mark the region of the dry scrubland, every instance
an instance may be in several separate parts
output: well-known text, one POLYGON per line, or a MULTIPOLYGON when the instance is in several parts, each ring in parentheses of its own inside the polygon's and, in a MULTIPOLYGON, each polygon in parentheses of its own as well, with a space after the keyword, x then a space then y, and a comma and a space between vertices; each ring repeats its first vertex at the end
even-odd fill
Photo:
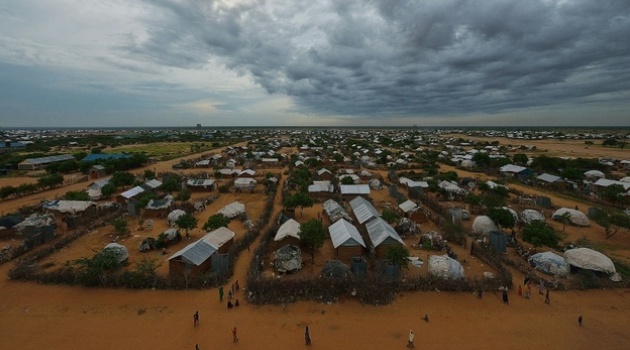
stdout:
MULTIPOLYGON (((376 307, 363 305, 354 299, 343 299, 332 305, 304 301, 283 306, 256 306, 243 303, 245 290, 238 291, 241 307, 229 310, 218 299, 218 290, 181 291, 88 289, 79 287, 51 286, 13 282, 2 278, 0 282, 0 330, 2 349, 71 349, 78 348, 101 349, 193 349, 197 342, 201 349, 235 347, 256 349, 303 348, 303 327, 309 325, 314 347, 322 349, 377 349, 404 348, 409 328, 415 331, 417 348, 474 349, 528 349, 534 347, 549 349, 624 349, 630 338, 627 327, 630 316, 630 289, 552 292, 550 306, 535 292, 531 301, 510 293, 510 306, 503 305, 498 292, 488 292, 480 299, 469 293, 424 292, 400 294, 392 304, 376 307), (230 328, 237 325, 240 341, 232 345, 230 328), (202 323, 194 329, 192 315, 198 309, 202 323), (576 325, 579 314, 584 316, 583 328, 576 325), (430 322, 421 320, 426 313, 430 322)), ((573 241, 583 237, 605 248, 609 256, 628 262, 630 258, 630 239, 625 231, 607 240, 601 227, 593 225, 587 228, 566 227, 566 240, 573 241)), ((106 226, 90 233, 42 262, 53 268, 99 249, 111 240, 113 228, 106 226)), ((201 223, 223 206, 235 200, 245 203, 248 215, 254 220, 262 213, 265 195, 258 194, 222 194, 198 216, 201 223)), ((167 273, 166 257, 157 252, 143 254, 138 252, 138 243, 146 236, 155 236, 167 227, 165 219, 156 219, 151 231, 133 230, 138 221, 130 221, 133 236, 119 242, 129 247, 131 264, 141 256, 153 255, 163 262, 159 272, 167 273)), ((83 188, 86 184, 76 184, 60 189, 0 203, 0 211, 7 212, 13 207, 83 188)), ((478 261, 463 248, 453 247, 463 264, 468 277, 478 276, 491 269, 478 261)), ((548 142, 537 144, 538 149, 549 147, 549 153, 574 151, 574 156, 595 156, 600 150, 548 142)), ((315 264, 305 255, 305 267, 299 274, 317 274, 332 250, 328 241, 315 257, 315 264)), ((254 249, 242 253, 236 265, 232 282, 238 279, 243 287, 254 249)), ((396 204, 386 190, 371 192, 377 208, 396 204)), ((321 212, 321 203, 297 213, 297 221, 304 222, 321 212)), ((584 205, 565 198, 547 194, 556 206, 584 205)), ((176 160, 149 165, 146 170, 169 171, 176 160)), ((228 227, 240 236, 246 232, 241 221, 233 220, 228 227)), ((411 254, 425 259, 428 252, 410 247, 415 239, 406 239, 411 254)), ((411 266, 402 275, 426 275, 428 269, 411 266)), ((512 270, 515 285, 524 278, 520 273, 512 270)), ((6 276, 11 263, 0 266, 0 275, 6 276)), ((436 230, 433 223, 421 225, 423 231, 436 230)), ((169 250, 176 251, 189 242, 185 240, 169 250)), ((536 191, 517 185, 512 185, 529 194, 536 191)), ((461 176, 484 177, 458 170, 461 176)), ((193 230, 192 239, 199 238, 201 231, 193 230)), ((267 266, 265 276, 275 278, 267 266)), ((441 166, 442 171, 455 170, 447 166, 441 166)), ((562 230, 561 224, 551 222, 557 229, 562 230)), ((500 140, 507 144, 513 140, 500 140)))

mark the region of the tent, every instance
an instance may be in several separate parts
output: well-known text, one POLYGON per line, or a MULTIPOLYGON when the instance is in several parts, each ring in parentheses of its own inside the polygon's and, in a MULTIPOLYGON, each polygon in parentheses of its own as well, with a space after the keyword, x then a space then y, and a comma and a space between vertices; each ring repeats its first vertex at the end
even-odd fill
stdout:
POLYGON ((611 274, 617 272, 611 259, 599 252, 588 248, 576 248, 576 249, 565 250, 565 258, 569 265, 584 269, 603 272, 611 274))
POLYGON ((169 226, 173 227, 176 226, 176 222, 180 217, 185 215, 186 213, 185 211, 180 209, 177 209, 170 212, 167 217, 167 221, 169 225, 169 226))
POLYGON ((350 268, 340 260, 328 260, 324 265, 321 272, 320 277, 336 278, 341 279, 350 278, 352 274, 350 268))
POLYGON ((293 219, 289 219, 280 226, 274 238, 274 241, 280 241, 287 237, 292 237, 298 240, 301 239, 299 235, 301 227, 300 223, 293 219))
POLYGON ((569 213, 569 220, 573 225, 578 226, 585 227, 590 225, 590 222, 588 218, 585 214, 578 210, 567 208, 560 208, 551 215, 554 220, 560 220, 565 213, 569 213))
POLYGON ((300 248, 294 245, 285 245, 276 251, 274 255, 274 264, 276 271, 283 273, 302 269, 302 263, 301 252, 300 248))
POLYGON ((493 231, 499 231, 499 230, 495 223, 487 216, 479 216, 475 218, 472 226, 473 232, 477 234, 486 235, 493 231))
POLYGON ((464 279, 464 270, 462 266, 458 261, 451 258, 447 255, 440 256, 434 255, 429 257, 428 268, 429 273, 433 276, 439 277, 443 279, 464 279))
POLYGON ((531 209, 526 209, 522 211, 521 215, 522 221, 526 223, 526 224, 530 224, 534 222, 534 221, 538 221, 545 222, 545 217, 539 212, 535 210, 531 209))
POLYGON ((127 260, 129 255, 126 247, 117 243, 108 243, 102 251, 111 250, 115 251, 117 255, 117 260, 119 263, 123 262, 127 260))
POLYGON ((563 257, 551 252, 545 252, 541 253, 538 253, 531 256, 528 261, 529 261, 530 265, 538 270, 551 275, 568 276, 570 272, 570 268, 568 263, 563 257))
POLYGON ((586 178, 592 179, 596 179, 605 178, 605 174, 601 171, 597 170, 590 170, 583 173, 586 178))
POLYGON ((245 213, 245 205, 237 201, 235 201, 225 206, 216 213, 221 214, 225 216, 230 219, 236 217, 245 213))

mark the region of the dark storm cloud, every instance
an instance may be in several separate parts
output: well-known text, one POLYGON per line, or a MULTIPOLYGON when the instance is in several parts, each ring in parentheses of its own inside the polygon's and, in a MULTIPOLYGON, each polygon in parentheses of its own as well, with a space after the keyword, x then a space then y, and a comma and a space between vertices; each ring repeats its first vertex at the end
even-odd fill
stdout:
POLYGON ((603 94, 610 103, 622 103, 630 85, 630 1, 504 1, 492 0, 464 1, 460 0, 422 1, 412 0, 334 1, 324 4, 317 1, 292 1, 281 4, 273 1, 250 2, 227 8, 214 2, 176 2, 161 0, 147 2, 156 12, 146 23, 148 39, 136 41, 128 47, 129 52, 162 64, 184 68, 201 67, 212 57, 219 57, 225 66, 243 74, 248 74, 270 93, 285 94, 293 97, 299 110, 320 114, 382 116, 407 116, 476 113, 496 113, 515 109, 563 104, 584 104, 603 94))

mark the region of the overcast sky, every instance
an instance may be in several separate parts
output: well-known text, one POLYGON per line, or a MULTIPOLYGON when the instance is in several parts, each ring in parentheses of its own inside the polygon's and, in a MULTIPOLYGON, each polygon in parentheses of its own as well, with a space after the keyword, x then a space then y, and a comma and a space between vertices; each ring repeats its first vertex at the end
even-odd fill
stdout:
POLYGON ((582 125, 630 125, 630 1, 626 0, 329 0, 205 1, 179 0, 4 0, 0 2, 0 127, 104 126, 238 126, 313 125, 374 126, 582 125))

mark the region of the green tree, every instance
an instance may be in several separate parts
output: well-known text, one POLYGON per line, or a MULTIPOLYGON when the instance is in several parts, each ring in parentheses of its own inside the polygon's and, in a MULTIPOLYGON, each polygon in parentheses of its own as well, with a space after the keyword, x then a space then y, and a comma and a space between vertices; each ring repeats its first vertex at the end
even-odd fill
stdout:
POLYGON ((630 216, 624 213, 619 211, 607 210, 598 210, 598 213, 592 217, 594 221, 605 229, 605 233, 607 239, 613 236, 617 233, 623 228, 627 230, 630 229, 630 216))
POLYGON ((91 199, 87 193, 88 192, 82 191, 69 191, 65 194, 64 198, 68 200, 85 201, 90 201, 91 199))
POLYGON ((111 180, 110 178, 110 183, 114 184, 115 186, 121 188, 119 187, 125 188, 126 186, 130 186, 134 183, 135 179, 135 176, 131 173, 122 171, 118 171, 118 172, 113 173, 111 180))
POLYGON ((184 202, 188 201, 191 197, 191 193, 190 190, 186 189, 185 189, 178 192, 174 199, 178 201, 184 202))
POLYGON ((143 178, 146 180, 151 180, 156 178, 156 175, 154 171, 146 169, 143 174, 143 178))
POLYGON ((487 213, 488 217, 492 220, 501 228, 510 228, 514 227, 515 223, 515 218, 509 210, 501 208, 490 208, 487 213))
POLYGON ((396 244, 389 247, 387 251, 387 260, 391 263, 400 267, 408 269, 408 262, 409 252, 406 247, 401 244, 396 244))
POLYGON ((110 182, 106 183, 101 189, 101 194, 104 198, 108 198, 116 192, 116 186, 110 182))
POLYGON ((543 222, 539 221, 535 221, 530 224, 525 225, 522 230, 522 236, 524 241, 531 243, 536 247, 545 246, 553 248, 557 248, 560 238, 556 234, 552 227, 543 222))
POLYGON ((121 218, 114 220, 113 225, 114 228, 117 233, 122 234, 126 234, 129 232, 128 228, 128 224, 126 220, 122 218, 121 218))
POLYGON ((354 180, 349 176, 342 177, 341 184, 346 185, 350 185, 354 184, 354 180))
POLYGON ((526 165, 529 160, 527 155, 522 153, 518 153, 513 156, 513 159, 514 163, 522 165, 526 165))
POLYGON ((625 196, 626 190, 622 185, 614 184, 604 188, 601 194, 602 197, 610 202, 614 205, 625 200, 625 196))
POLYGON ((16 189, 16 195, 21 196, 23 196, 34 192, 38 189, 38 185, 30 183, 24 183, 19 185, 16 189))
POLYGON ((294 194, 286 197, 285 196, 284 205, 287 208, 295 208, 299 206, 303 208, 306 207, 312 207, 314 203, 311 197, 307 193, 303 192, 298 192, 294 194))
POLYGON ((478 167, 480 167, 484 168, 489 166, 491 161, 490 156, 486 153, 478 152, 473 155, 472 159, 478 167))
POLYGON ((485 207, 490 208, 497 207, 501 207, 506 205, 506 199, 500 196, 493 194, 486 194, 481 197, 481 202, 485 207))
POLYGON ((38 179, 37 185, 41 188, 51 189, 62 184, 64 180, 63 176, 59 174, 47 174, 38 179))
POLYGON ((17 189, 15 187, 11 186, 5 186, 0 188, 0 199, 4 199, 3 200, 17 193, 17 189))
POLYGON ((397 222, 401 218, 399 214, 395 211, 389 208, 384 208, 381 216, 384 220, 390 224, 397 222))
POLYGON ((563 228, 562 231, 564 232, 566 228, 566 225, 570 222, 571 216, 570 212, 566 212, 561 215, 557 217, 557 220, 561 222, 563 224, 563 228))
POLYGON ((314 260, 315 251, 323 246, 326 237, 325 232, 323 225, 319 220, 315 219, 311 219, 303 224, 301 226, 299 234, 300 239, 300 243, 303 248, 310 253, 313 264, 314 260))
POLYGON ((102 282, 102 278, 108 274, 118 270, 124 265, 124 262, 119 261, 119 252, 114 249, 104 249, 91 258, 84 257, 73 261, 72 265, 77 268, 77 278, 80 283, 85 286, 99 286, 102 282))
POLYGON ((230 219, 221 214, 216 214, 208 218, 207 222, 203 225, 203 229, 207 231, 212 231, 217 229, 221 227, 227 227, 230 221, 230 219))
POLYGON ((182 177, 176 174, 170 174, 167 179, 160 187, 161 190, 167 193, 171 193, 173 192, 180 191, 182 188, 182 177))
POLYGON ((180 229, 184 229, 186 233, 187 237, 189 232, 189 231, 197 227, 198 223, 198 219, 194 216, 192 214, 186 213, 178 218, 175 223, 180 229))

